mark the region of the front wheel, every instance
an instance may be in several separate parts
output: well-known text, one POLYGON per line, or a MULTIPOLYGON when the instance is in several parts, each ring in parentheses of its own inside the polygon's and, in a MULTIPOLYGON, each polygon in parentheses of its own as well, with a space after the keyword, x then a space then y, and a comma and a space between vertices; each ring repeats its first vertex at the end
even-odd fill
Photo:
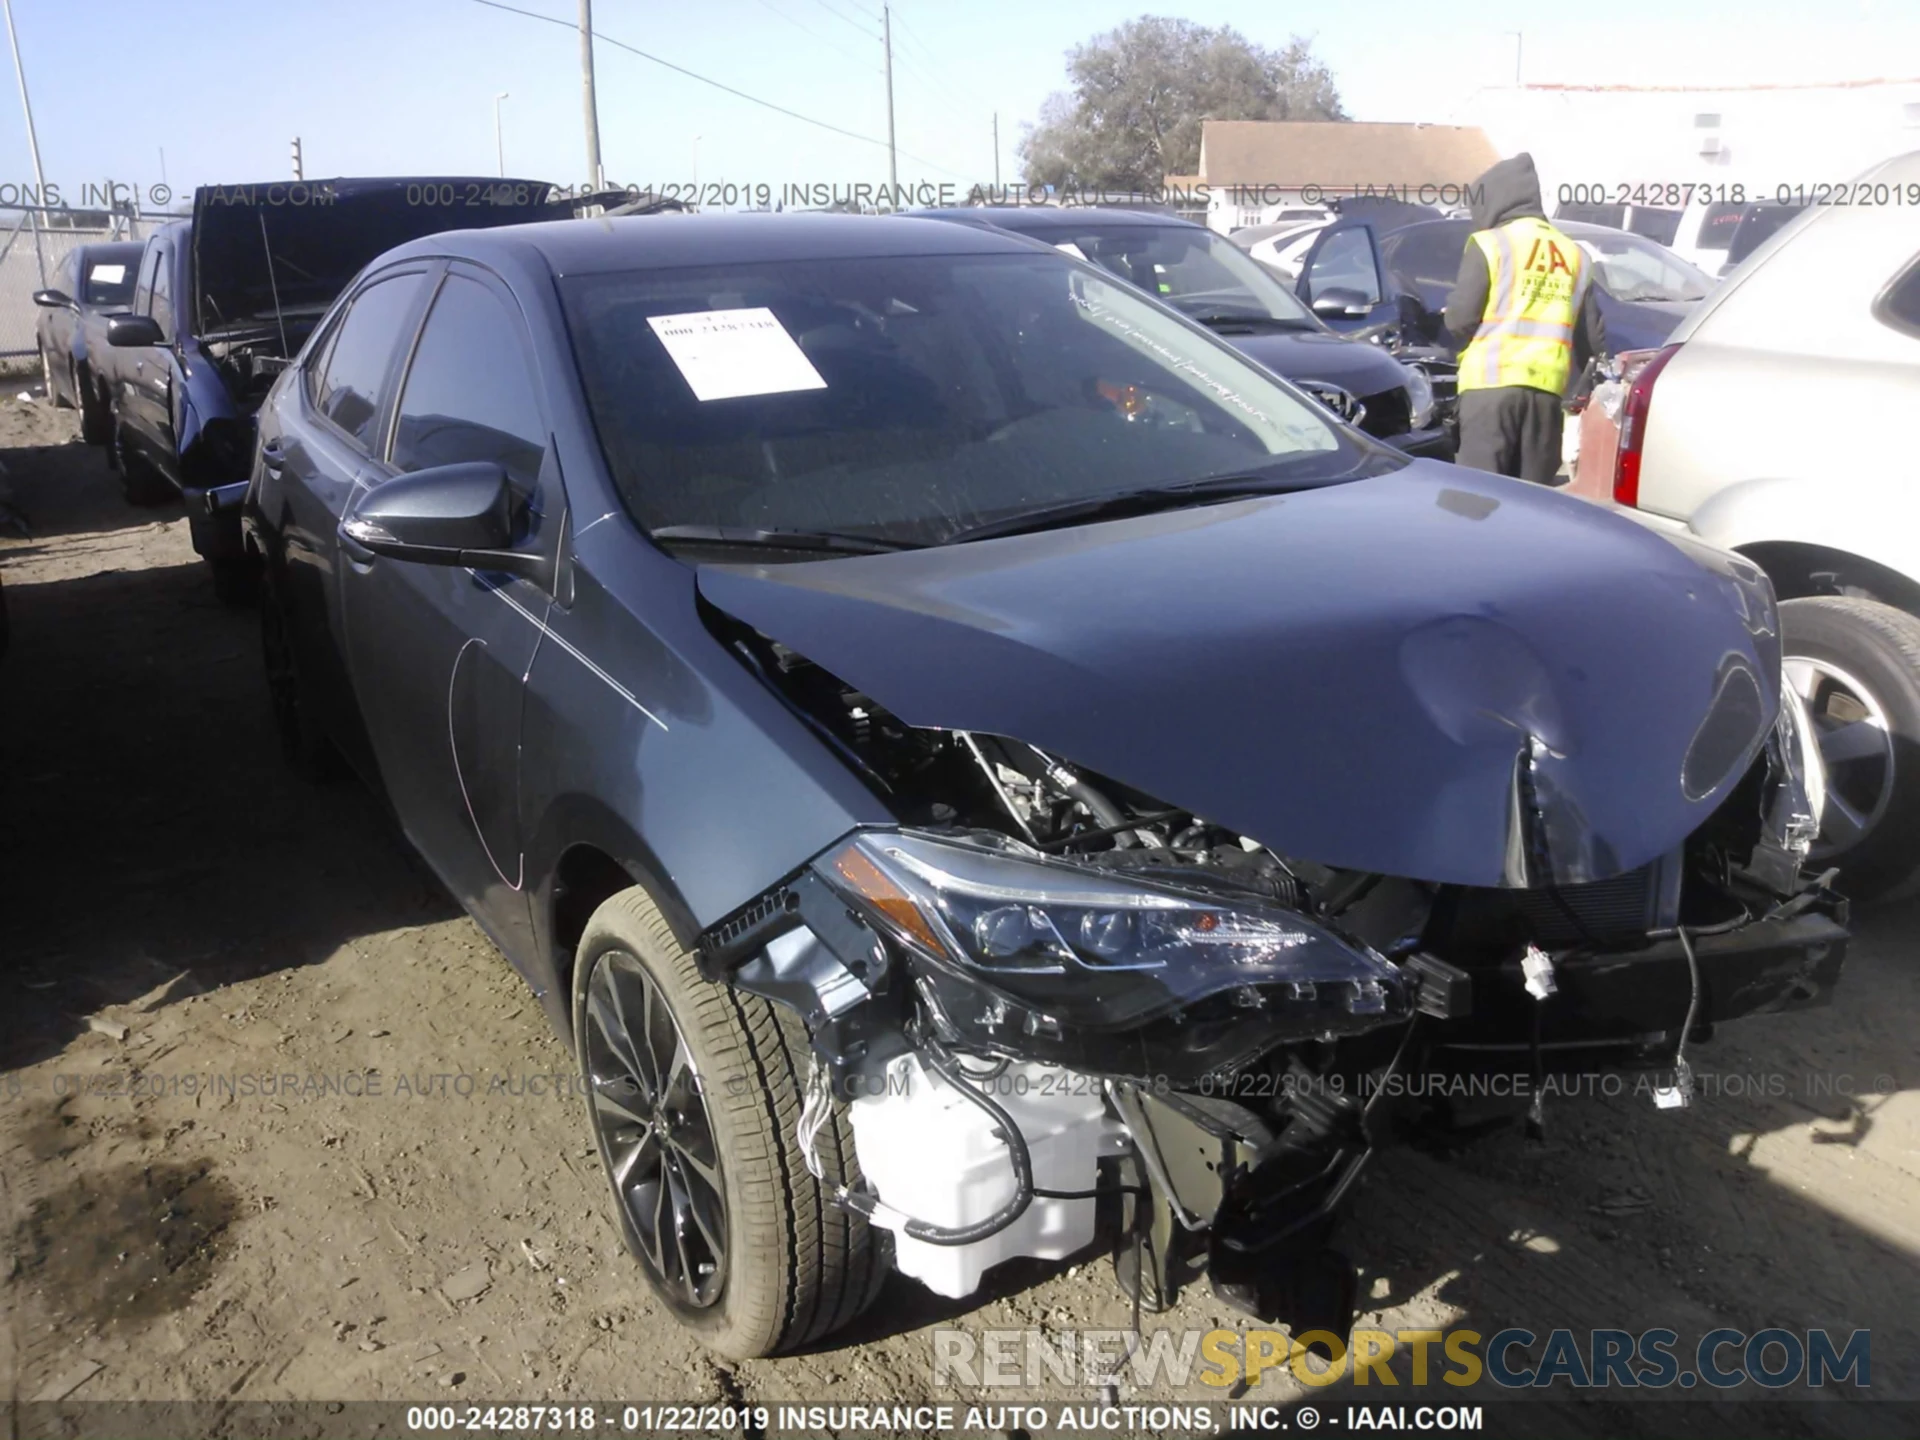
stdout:
POLYGON ((1827 799, 1821 830, 1809 858, 1813 865, 1838 864, 1842 891, 1862 900, 1890 900, 1920 888, 1920 618, 1878 602, 1850 597, 1816 597, 1784 601, 1780 606, 1785 680, 1807 703, 1827 772, 1827 799))
POLYGON ((577 951, 573 1000, 574 1034, 588 1116, 610 1184, 620 1231, 653 1289, 684 1326, 714 1350, 739 1359, 792 1350, 846 1325, 871 1303, 889 1267, 886 1236, 829 1199, 829 1185, 859 1182, 850 1125, 840 1105, 819 1130, 813 1149, 825 1181, 810 1174, 796 1135, 810 1050, 804 1026, 793 1012, 737 990, 704 982, 652 899, 637 887, 612 896, 591 917, 577 951))

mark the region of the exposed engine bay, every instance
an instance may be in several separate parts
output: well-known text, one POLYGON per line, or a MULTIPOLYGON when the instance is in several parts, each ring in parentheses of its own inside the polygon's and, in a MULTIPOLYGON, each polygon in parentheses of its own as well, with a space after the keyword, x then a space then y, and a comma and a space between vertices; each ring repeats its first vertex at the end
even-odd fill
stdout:
POLYGON ((1352 1315, 1351 1270, 1329 1246, 1341 1206, 1375 1145, 1406 1128, 1450 1124, 1461 1093, 1514 1096, 1534 1127, 1546 1124, 1546 1077, 1601 1068, 1657 1069, 1663 1107, 1691 1100, 1687 1049, 1725 1019, 1824 1000, 1838 977, 1846 944, 1845 902, 1801 870, 1822 804, 1819 761, 1790 690, 1764 749, 1712 818, 1669 855, 1593 883, 1494 889, 1324 867, 1010 737, 912 726, 793 650, 720 616, 731 649, 886 802, 898 826, 859 831, 701 937, 705 973, 798 1009, 806 1019, 816 1055, 799 1137, 804 1150, 835 1102, 848 1105, 864 1179, 838 1185, 835 1198, 895 1233, 897 1267, 948 1297, 971 1294, 987 1268, 1016 1255, 1058 1260, 1114 1233, 1116 1274, 1142 1307, 1161 1308, 1203 1271, 1223 1298, 1259 1316, 1345 1332, 1352 1315))
POLYGON ((225 331, 202 342, 230 394, 243 413, 250 414, 259 408, 277 377, 290 366, 316 322, 317 316, 304 315, 285 319, 284 327, 252 328, 225 331))

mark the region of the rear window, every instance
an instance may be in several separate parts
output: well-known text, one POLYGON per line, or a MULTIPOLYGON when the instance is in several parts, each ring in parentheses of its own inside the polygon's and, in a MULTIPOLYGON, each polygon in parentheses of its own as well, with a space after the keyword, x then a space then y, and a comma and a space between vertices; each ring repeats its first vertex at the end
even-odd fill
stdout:
POLYGON ((131 300, 136 280, 135 265, 125 260, 113 261, 101 261, 89 262, 81 298, 84 304, 99 306, 124 306, 131 300))
POLYGON ((1745 202, 1713 202, 1706 207, 1695 242, 1698 249, 1723 251, 1728 249, 1747 207, 1745 202))
POLYGON ((1672 245, 1677 234, 1682 211, 1637 206, 1629 217, 1628 228, 1634 233, 1653 240, 1664 246, 1672 245))
POLYGON ((1557 207, 1554 220, 1600 225, 1612 228, 1625 228, 1626 206, 1621 204, 1568 204, 1557 207))

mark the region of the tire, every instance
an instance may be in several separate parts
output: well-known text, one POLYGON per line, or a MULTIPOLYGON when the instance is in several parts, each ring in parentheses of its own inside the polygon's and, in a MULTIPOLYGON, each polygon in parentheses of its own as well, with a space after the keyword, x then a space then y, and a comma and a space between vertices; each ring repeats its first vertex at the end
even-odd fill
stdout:
POLYGON ((52 363, 43 345, 38 345, 38 350, 43 378, 43 388, 51 407, 59 409, 71 408, 70 402, 61 397, 54 383, 54 371, 52 363))
POLYGON ((1828 801, 1826 817, 1810 863, 1839 865, 1841 891, 1860 900, 1889 901, 1920 890, 1920 618, 1875 601, 1849 597, 1819 597, 1784 601, 1780 607, 1786 678, 1807 700, 1828 766, 1828 801))
POLYGON ((316 719, 308 688, 300 672, 292 645, 284 598, 269 574, 263 568, 260 605, 262 652, 274 725, 288 768, 301 779, 314 784, 330 782, 340 771, 339 756, 316 719))
POLYGON ((127 442, 125 425, 116 423, 112 433, 113 468, 120 474, 123 493, 129 504, 144 508, 164 504, 173 497, 174 491, 156 467, 127 442))
POLYGON ((589 1120, 609 1181, 620 1231, 656 1294, 683 1325, 713 1350, 737 1359, 761 1357, 806 1345, 849 1323, 870 1305, 890 1268, 890 1237, 830 1200, 827 1184, 859 1182, 852 1136, 844 1106, 836 1105, 814 1146, 827 1183, 810 1175, 795 1135, 811 1053, 804 1025, 793 1011, 728 987, 707 984, 646 892, 636 887, 612 896, 593 913, 577 950, 573 1000, 574 1032, 589 1120), (670 1249, 657 1230, 651 1239, 636 1221, 662 1194, 687 1199, 686 1214, 701 1216, 676 1228, 688 1245, 670 1249), (628 1157, 624 1182, 613 1179, 621 1158, 628 1157))
POLYGON ((78 399, 81 412, 81 435, 84 443, 100 446, 108 445, 112 439, 113 418, 107 402, 94 381, 90 369, 80 369, 74 373, 74 392, 78 399))

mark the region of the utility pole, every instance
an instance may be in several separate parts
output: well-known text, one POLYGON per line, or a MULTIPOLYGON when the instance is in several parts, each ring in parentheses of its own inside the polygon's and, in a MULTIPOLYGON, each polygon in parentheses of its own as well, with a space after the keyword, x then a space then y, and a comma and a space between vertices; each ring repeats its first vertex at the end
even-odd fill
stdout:
POLYGON ((1000 152, 998 138, 998 114, 994 111, 992 119, 994 184, 996 191, 1000 188, 1001 181, 1000 162, 1000 152))
MULTIPOLYGON (((18 39, 14 24, 11 0, 5 0, 5 14, 23 108, 35 178, 37 204, 44 205, 47 193, 18 39)), ((35 248, 40 284, 44 288, 48 282, 42 240, 42 223, 38 209, 28 211, 34 230, 35 248)))
POLYGON ((296 136, 291 141, 291 158, 294 181, 304 181, 302 146, 300 138, 296 136))
POLYGON ((503 179, 505 175, 501 102, 510 97, 508 92, 499 92, 494 99, 498 175, 503 179))
POLYGON ((890 203, 894 209, 898 207, 897 155, 895 139, 894 99, 890 15, 890 6, 883 4, 883 42, 885 54, 885 74, 887 105, 887 123, 890 189, 894 192, 890 203))
POLYGON ((1524 36, 1522 31, 1507 32, 1516 40, 1514 83, 1517 88, 1522 85, 1522 68, 1524 36))
POLYGON ((579 15, 584 112, 586 135, 588 178, 595 190, 604 189, 605 181, 602 167, 595 86, 591 0, 580 0, 579 15))

